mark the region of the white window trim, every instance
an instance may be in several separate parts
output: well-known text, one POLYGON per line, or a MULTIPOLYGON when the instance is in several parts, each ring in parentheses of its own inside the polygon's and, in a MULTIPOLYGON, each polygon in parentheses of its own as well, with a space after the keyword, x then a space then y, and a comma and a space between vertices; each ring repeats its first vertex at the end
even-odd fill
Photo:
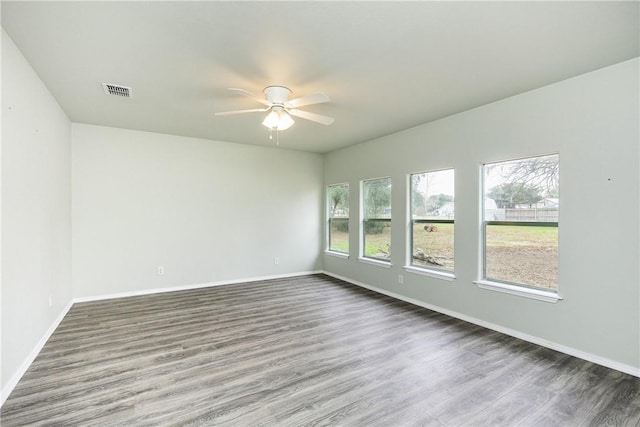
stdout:
MULTIPOLYGON (((510 284, 495 281, 485 278, 472 282, 482 289, 504 293, 522 297, 552 303, 556 303, 564 298, 556 291, 549 291, 541 289, 530 288, 520 284, 510 284)), ((481 233, 482 257, 480 261, 483 271, 486 267, 486 229, 487 223, 492 222, 485 219, 485 177, 485 167, 489 164, 496 164, 520 159, 524 160, 537 157, 550 156, 554 155, 559 157, 559 153, 542 154, 535 156, 529 156, 516 159, 485 163, 481 165, 480 170, 481 175, 480 179, 481 185, 481 223, 480 221, 481 233)), ((514 225, 518 225, 519 221, 513 221, 514 225)), ((481 277, 485 275, 482 271, 481 277)), ((559 231, 559 223, 557 223, 559 231)))
MULTIPOLYGON (((331 249, 331 220, 335 218, 328 217, 326 221, 327 232, 325 238, 325 253, 332 254, 339 256, 344 256, 349 257, 349 252, 343 252, 331 249)), ((350 239, 350 231, 348 231, 348 242, 350 239)), ((338 218, 341 219, 345 219, 350 222, 350 218, 338 218)), ((350 252, 350 247, 349 250, 350 252)))
MULTIPOLYGON (((413 175, 437 173, 444 171, 453 171, 454 175, 454 185, 455 183, 455 167, 440 169, 411 173, 407 175, 406 186, 407 190, 406 197, 406 207, 408 215, 408 223, 406 228, 408 249, 408 258, 405 262, 404 270, 408 272, 420 275, 441 279, 448 281, 452 281, 456 279, 454 272, 420 266, 413 263, 412 252, 413 254, 413 227, 416 221, 413 217, 412 208, 412 187, 411 180, 413 175)), ((450 220, 446 221, 455 226, 455 216, 450 220)))
MULTIPOLYGON (((365 226, 364 224, 367 219, 365 217, 365 209, 364 190, 365 182, 375 181, 376 180, 387 179, 391 180, 393 186, 393 181, 391 176, 382 176, 384 177, 373 178, 361 180, 359 188, 360 192, 359 215, 359 230, 358 237, 360 241, 360 254, 358 257, 358 261, 369 264, 385 268, 391 268, 391 260, 387 261, 371 257, 367 257, 365 254, 366 247, 365 246, 366 239, 365 234, 365 226)), ((369 218, 369 220, 389 220, 391 224, 391 218, 369 218)))
POLYGON ((416 267, 417 266, 408 265, 403 267, 405 271, 416 274, 441 279, 448 281, 452 281, 456 279, 455 273, 450 272, 432 269, 416 267))
POLYGON ((335 251, 329 250, 328 249, 323 252, 327 255, 330 255, 335 257, 347 259, 351 257, 350 256, 348 253, 335 251))
POLYGON ((473 282, 475 284, 481 289, 499 292, 527 298, 551 303, 555 303, 564 298, 556 292, 537 289, 529 288, 517 285, 513 285, 487 280, 478 280, 473 282))
MULTIPOLYGON (((325 190, 325 207, 326 219, 325 223, 327 227, 325 239, 325 253, 331 255, 344 258, 349 258, 349 253, 339 252, 341 251, 335 251, 331 249, 331 230, 330 225, 332 219, 337 219, 331 217, 330 209, 329 194, 329 188, 337 186, 346 186, 348 192, 349 190, 349 182, 341 182, 343 183, 327 184, 325 190)), ((350 206, 350 195, 347 199, 347 203, 348 209, 350 206)), ((349 222, 350 218, 349 215, 347 218, 339 217, 337 218, 341 219, 345 219, 349 222)), ((348 234, 350 240, 350 230, 348 234)))
POLYGON ((367 257, 360 257, 359 256, 358 261, 369 264, 381 267, 387 268, 391 268, 391 262, 389 261, 385 261, 373 258, 367 257))

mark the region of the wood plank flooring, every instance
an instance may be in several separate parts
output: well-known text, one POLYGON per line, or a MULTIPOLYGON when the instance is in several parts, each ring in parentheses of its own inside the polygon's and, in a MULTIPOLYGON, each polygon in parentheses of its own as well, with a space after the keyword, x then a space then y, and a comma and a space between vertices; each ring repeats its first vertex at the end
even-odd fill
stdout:
POLYGON ((593 425, 640 426, 640 379, 381 295, 320 274, 300 277, 86 303, 75 304, 2 407, 0 414, 2 426, 35 425, 93 426, 156 426, 189 425, 269 426, 333 425, 352 426, 412 426, 431 425, 512 426, 593 425))

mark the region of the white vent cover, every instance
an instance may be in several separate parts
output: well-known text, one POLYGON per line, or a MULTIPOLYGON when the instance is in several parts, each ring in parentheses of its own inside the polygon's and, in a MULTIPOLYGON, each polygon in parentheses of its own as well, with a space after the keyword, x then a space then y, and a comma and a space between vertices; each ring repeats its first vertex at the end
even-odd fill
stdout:
POLYGON ((120 85, 106 83, 102 83, 103 88, 105 93, 109 95, 120 96, 120 97, 131 98, 132 96, 132 88, 120 85))

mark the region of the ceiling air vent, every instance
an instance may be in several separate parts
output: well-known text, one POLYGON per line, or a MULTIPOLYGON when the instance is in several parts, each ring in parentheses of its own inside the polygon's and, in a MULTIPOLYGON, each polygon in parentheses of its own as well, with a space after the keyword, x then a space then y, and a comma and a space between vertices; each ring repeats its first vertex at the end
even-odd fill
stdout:
POLYGON ((132 98, 132 88, 120 85, 111 84, 107 83, 102 83, 103 88, 106 94, 128 98, 132 98))

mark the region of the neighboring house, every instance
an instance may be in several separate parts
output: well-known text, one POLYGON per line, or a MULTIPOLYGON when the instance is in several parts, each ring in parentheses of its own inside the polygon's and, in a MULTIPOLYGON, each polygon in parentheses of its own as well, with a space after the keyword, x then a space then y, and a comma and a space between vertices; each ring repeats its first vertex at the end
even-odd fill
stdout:
POLYGON ((485 196, 484 201, 485 218, 489 219, 490 218, 495 221, 505 220, 505 208, 499 208, 494 200, 486 197, 485 196))
POLYGON ((542 200, 534 205, 532 206, 535 208, 556 209, 558 209, 559 205, 559 199, 557 198, 543 198, 542 200))

